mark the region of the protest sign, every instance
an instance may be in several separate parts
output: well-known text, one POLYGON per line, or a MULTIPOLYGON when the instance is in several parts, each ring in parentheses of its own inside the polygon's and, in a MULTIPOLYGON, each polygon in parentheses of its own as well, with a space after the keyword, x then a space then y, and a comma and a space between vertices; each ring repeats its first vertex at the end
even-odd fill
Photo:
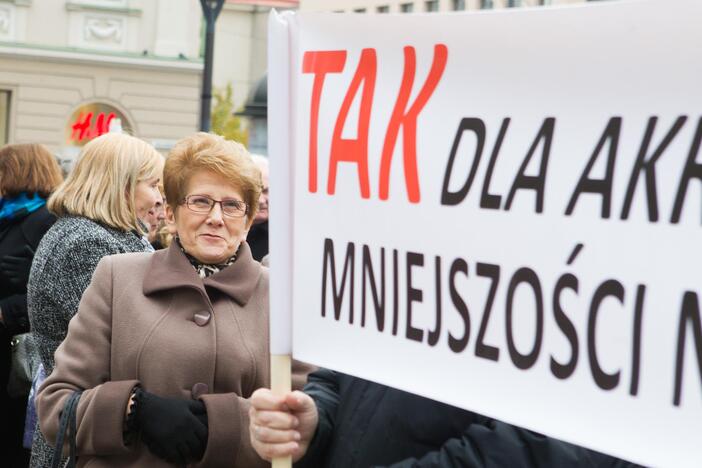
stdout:
POLYGON ((293 353, 296 358, 419 394, 630 460, 651 465, 694 466, 702 459, 702 326, 700 318, 702 251, 700 247, 702 162, 698 159, 702 135, 702 64, 699 60, 701 2, 648 0, 572 7, 458 14, 396 15, 299 14, 286 19, 289 72, 285 78, 270 76, 271 85, 287 88, 286 111, 279 115, 291 130, 292 270, 293 353))

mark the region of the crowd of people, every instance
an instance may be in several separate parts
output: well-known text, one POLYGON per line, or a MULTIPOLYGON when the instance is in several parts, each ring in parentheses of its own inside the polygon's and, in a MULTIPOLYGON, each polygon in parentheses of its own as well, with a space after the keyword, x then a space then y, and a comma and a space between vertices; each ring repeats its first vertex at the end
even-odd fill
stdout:
POLYGON ((108 133, 88 142, 65 180, 50 150, 40 145, 8 145, 0 149, 0 407, 0 465, 14 468, 62 466, 76 458, 79 467, 265 467, 274 456, 292 456, 298 467, 485 467, 631 466, 626 462, 435 401, 329 370, 293 362, 293 392, 276 396, 270 391, 268 252, 268 159, 249 154, 244 145, 202 132, 180 140, 165 158, 148 143, 126 134, 108 133))

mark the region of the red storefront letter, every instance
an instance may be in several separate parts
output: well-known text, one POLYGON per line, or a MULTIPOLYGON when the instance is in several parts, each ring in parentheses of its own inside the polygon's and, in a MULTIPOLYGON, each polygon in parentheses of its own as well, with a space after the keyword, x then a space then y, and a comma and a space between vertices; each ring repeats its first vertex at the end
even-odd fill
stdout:
POLYGON ((324 80, 327 73, 339 73, 343 71, 347 53, 343 51, 309 51, 304 53, 303 60, 303 73, 313 73, 315 76, 313 85, 310 116, 309 164, 308 179, 308 187, 310 192, 315 193, 317 190, 317 140, 319 107, 324 80))
POLYGON ((332 140, 327 189, 329 194, 334 194, 337 168, 338 163, 342 161, 357 163, 358 171, 361 195, 364 198, 370 198, 368 167, 368 137, 372 104, 376 77, 377 65, 376 53, 374 49, 363 49, 361 55, 358 66, 342 104, 335 126, 332 140), (360 87, 363 82, 363 89, 360 106, 356 139, 342 139, 342 134, 350 107, 360 87))
POLYGON ((387 200, 389 192, 389 182, 391 162, 398 134, 401 127, 403 131, 403 158, 405 179, 409 201, 417 204, 420 200, 420 192, 418 176, 416 152, 416 141, 417 119, 419 114, 434 91, 443 73, 447 60, 447 47, 443 44, 437 44, 434 48, 434 55, 432 65, 426 80, 414 103, 407 109, 408 103, 414 80, 416 66, 415 49, 410 46, 404 48, 405 62, 401 86, 386 133, 381 159, 379 189, 379 196, 381 200, 387 200))
POLYGON ((86 114, 80 114, 77 120, 73 123, 72 128, 71 140, 76 141, 81 141, 85 138, 89 136, 89 132, 91 123, 94 113, 90 112, 86 114))

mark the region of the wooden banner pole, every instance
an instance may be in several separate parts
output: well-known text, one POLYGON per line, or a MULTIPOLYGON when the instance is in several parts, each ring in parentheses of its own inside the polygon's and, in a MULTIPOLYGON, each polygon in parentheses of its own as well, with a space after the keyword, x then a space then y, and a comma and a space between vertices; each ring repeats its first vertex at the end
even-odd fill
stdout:
MULTIPOLYGON (((271 355, 271 389, 275 395, 283 395, 291 391, 291 355, 271 355)), ((292 458, 289 456, 282 458, 276 458, 272 460, 272 468, 292 468, 292 458)))

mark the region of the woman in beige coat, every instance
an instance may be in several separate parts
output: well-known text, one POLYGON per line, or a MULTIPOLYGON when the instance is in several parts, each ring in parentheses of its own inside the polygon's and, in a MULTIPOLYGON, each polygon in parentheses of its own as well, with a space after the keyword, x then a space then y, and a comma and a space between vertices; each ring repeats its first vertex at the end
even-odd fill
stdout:
MULTIPOLYGON (((164 186, 168 202, 166 219, 177 235, 170 248, 151 254, 123 254, 102 259, 69 327, 68 336, 55 353, 55 372, 47 379, 37 398, 41 429, 51 441, 57 434, 60 414, 68 397, 76 390, 83 390, 77 409, 77 444, 78 466, 103 467, 163 467, 189 464, 205 467, 251 467, 267 465, 252 449, 248 434, 248 398, 256 388, 269 386, 268 317, 268 270, 253 259, 244 238, 255 215, 261 187, 261 175, 242 146, 213 135, 201 133, 177 143, 164 168, 164 186)), ((304 383, 306 367, 298 366, 293 382, 298 387, 304 383)))

